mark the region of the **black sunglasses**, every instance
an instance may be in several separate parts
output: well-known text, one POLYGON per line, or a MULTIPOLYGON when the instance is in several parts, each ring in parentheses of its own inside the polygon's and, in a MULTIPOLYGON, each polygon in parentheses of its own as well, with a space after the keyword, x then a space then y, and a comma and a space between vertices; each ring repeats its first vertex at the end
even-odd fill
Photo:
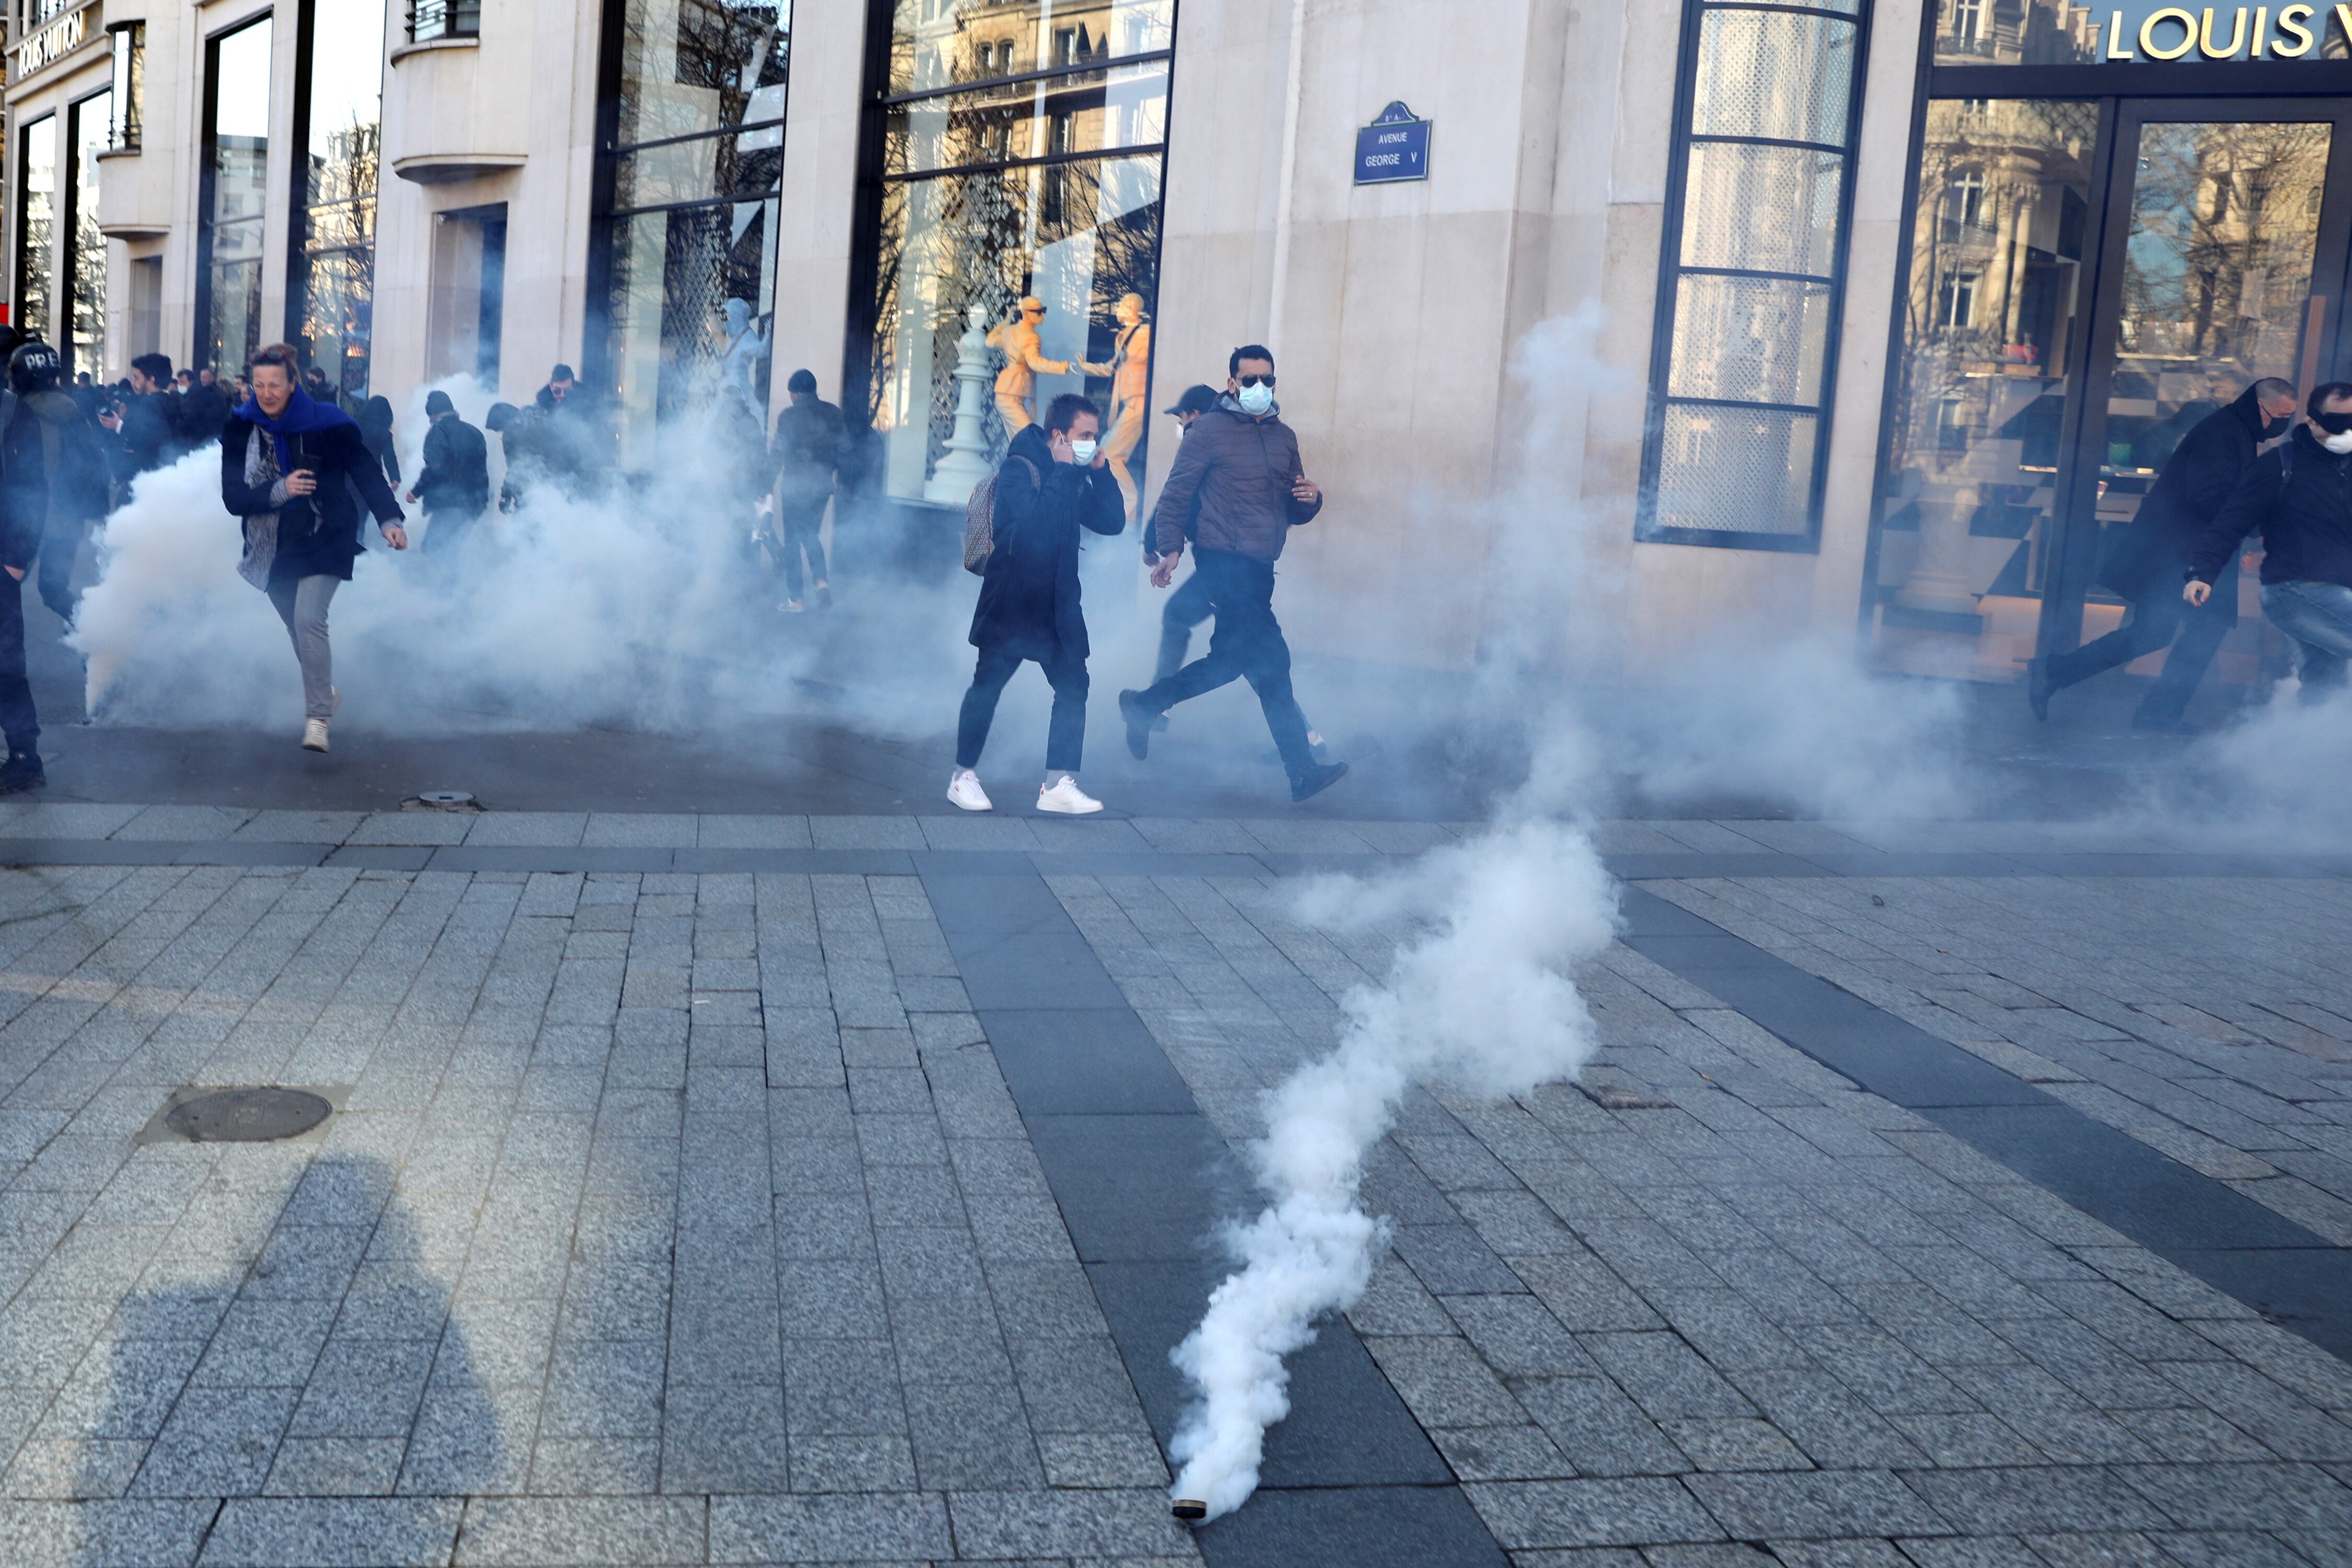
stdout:
POLYGON ((1276 378, 1273 374, 1262 375, 1254 374, 1244 374, 1238 376, 1238 384, 1244 388, 1252 387, 1262 384, 1270 388, 1275 386, 1276 378))

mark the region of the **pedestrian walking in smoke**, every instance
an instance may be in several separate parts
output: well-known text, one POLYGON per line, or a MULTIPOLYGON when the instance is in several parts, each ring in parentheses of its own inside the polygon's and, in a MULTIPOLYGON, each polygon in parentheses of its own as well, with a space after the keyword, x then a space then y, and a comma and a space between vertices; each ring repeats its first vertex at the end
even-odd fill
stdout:
POLYGON ((2160 678, 2134 711, 2134 728, 2178 733, 2197 732, 2183 716, 2186 706, 2237 616, 2237 563, 2234 554, 2223 569, 2218 593, 2192 606, 2177 591, 2194 547, 2256 458, 2261 444, 2288 432, 2296 408, 2295 388, 2285 381, 2269 377, 2252 384, 2234 402, 2202 419, 2180 440, 2100 570, 2100 581, 2130 602, 2129 617, 2121 627, 2080 647, 2034 661, 2029 668, 2029 699, 2037 718, 2046 719, 2051 694, 2171 644, 2160 678))
POLYGON ((571 365, 559 363, 552 367, 549 381, 535 396, 534 408, 541 419, 532 441, 540 467, 570 498, 578 499, 593 488, 608 462, 610 441, 598 402, 579 382, 571 365))
MULTIPOLYGON (((233 406, 229 394, 220 384, 211 366, 199 367, 183 392, 182 429, 190 446, 208 445, 221 436, 233 406)), ((241 405, 247 398, 241 394, 234 405, 241 405)))
MULTIPOLYGON (((7 490, 11 531, 25 531, 35 542, 38 562, 37 585, 43 603, 61 620, 72 623, 79 602, 70 582, 82 536, 91 522, 108 512, 110 475, 99 431, 63 384, 62 361, 55 348, 35 338, 12 351, 8 362, 8 380, 16 403, 0 438, 0 482, 7 490)), ((14 605, 21 595, 0 593, 14 605)), ((12 570, 30 563, 17 561, 12 570)))
POLYGON ((239 574, 268 595, 288 629, 302 672, 306 714, 302 747, 323 753, 340 695, 332 686, 327 612, 339 583, 349 581, 361 546, 358 496, 377 519, 385 541, 396 551, 407 548, 403 512, 355 423, 341 408, 312 398, 297 385, 296 351, 282 343, 263 349, 250 362, 253 400, 235 410, 221 434, 221 485, 224 508, 243 520, 245 546, 239 574))
POLYGON ((180 424, 181 403, 170 391, 173 377, 169 357, 151 353, 132 359, 128 380, 130 394, 122 402, 121 412, 101 414, 99 423, 113 439, 109 449, 116 478, 126 487, 139 476, 160 468, 175 460, 189 446, 180 424))
POLYGON ((405 499, 424 505, 430 521, 420 545, 421 552, 439 557, 459 547, 489 504, 486 439, 482 431, 460 419, 447 393, 437 389, 427 394, 425 410, 430 422, 423 445, 423 466, 405 499))
POLYGON ((1043 427, 1033 426, 1015 435, 993 483, 992 539, 969 637, 978 651, 974 678, 961 704, 956 765, 947 795, 951 803, 970 812, 992 809, 976 773, 1000 695, 1024 659, 1040 664, 1054 692, 1039 810, 1070 816, 1098 812, 1102 804, 1079 789, 1090 648, 1082 609, 1078 564, 1081 529, 1113 536, 1124 531, 1124 500, 1099 449, 1100 411, 1088 398, 1065 394, 1052 400, 1043 427))
POLYGON ((786 383, 791 403, 778 415, 769 452, 775 542, 784 574, 786 597, 778 609, 795 614, 804 611, 803 579, 803 555, 820 605, 831 604, 826 555, 820 537, 826 508, 833 495, 843 447, 844 426, 839 408, 817 396, 817 383, 811 370, 795 370, 786 383))
POLYGON ((533 487, 546 477, 541 453, 544 421, 534 409, 521 409, 509 403, 494 403, 486 413, 485 429, 500 437, 504 472, 498 500, 500 512, 513 512, 522 504, 533 487))
POLYGON ((1276 377, 1271 352, 1255 343, 1232 351, 1227 394, 1188 430, 1154 510, 1152 523, 1160 559, 1151 574, 1155 586, 1168 587, 1185 545, 1186 519, 1197 496, 1195 580, 1203 578, 1217 620, 1208 654, 1142 691, 1121 691, 1119 700, 1130 752, 1143 760, 1153 725, 1171 706, 1243 678, 1255 689, 1296 802, 1303 802, 1344 776, 1348 764, 1316 761, 1305 720, 1291 690, 1291 655, 1271 605, 1276 566, 1291 528, 1309 522, 1321 510, 1322 492, 1304 474, 1295 433, 1281 421, 1274 395, 1276 377))
POLYGON ((2204 606, 2248 534, 2259 531, 2263 538, 2261 601, 2265 616, 2299 646, 2302 700, 2318 701, 2347 686, 2347 659, 2352 659, 2352 383, 2332 382, 2315 387, 2307 405, 2309 422, 2295 426, 2288 441, 2256 460, 2195 544, 2187 571, 2182 598, 2191 606, 2204 606))

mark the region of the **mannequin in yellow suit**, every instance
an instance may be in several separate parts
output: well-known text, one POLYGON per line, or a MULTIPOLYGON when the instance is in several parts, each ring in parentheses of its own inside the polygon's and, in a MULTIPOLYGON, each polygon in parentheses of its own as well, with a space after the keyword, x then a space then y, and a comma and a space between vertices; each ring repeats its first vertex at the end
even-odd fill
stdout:
POLYGON ((999 325, 989 333, 987 343, 1003 353, 1007 362, 994 384, 994 398, 1008 439, 1034 423, 1034 380, 1038 374, 1066 374, 1070 363, 1044 358, 1038 328, 1048 310, 1041 300, 1031 295, 1021 300, 1016 319, 999 325))
POLYGON ((1090 373, 1108 374, 1111 379, 1110 411, 1100 449, 1125 499, 1128 521, 1132 525, 1137 514, 1138 487, 1127 463, 1140 441, 1148 411, 1146 405, 1151 348, 1151 328, 1141 295, 1128 293, 1118 300, 1114 312, 1119 326, 1113 357, 1108 367, 1086 366, 1090 373))

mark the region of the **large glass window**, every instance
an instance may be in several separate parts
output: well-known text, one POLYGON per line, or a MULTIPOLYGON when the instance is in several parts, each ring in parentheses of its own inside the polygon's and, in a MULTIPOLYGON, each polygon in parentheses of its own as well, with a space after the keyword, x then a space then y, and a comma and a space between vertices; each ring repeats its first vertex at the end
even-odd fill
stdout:
POLYGON ((49 337, 52 326, 58 195, 57 121, 53 113, 20 126, 19 205, 16 269, 16 323, 27 336, 49 337))
POLYGON ((89 372, 97 381, 106 378, 107 242, 98 226, 100 163, 98 155, 110 145, 113 103, 110 92, 101 92, 71 105, 70 138, 73 151, 66 195, 65 231, 68 237, 64 279, 70 297, 66 349, 68 373, 89 372))
POLYGON ((1937 100, 1927 105, 1900 352, 1887 415, 1888 462, 1881 488, 1872 616, 1880 662, 1920 673, 2010 678, 2032 654, 2061 514, 2062 440, 2083 381, 2076 321, 2086 310, 2098 105, 2081 100, 1937 100))
POLYGON ((866 408, 885 446, 884 486, 892 496, 960 506, 1011 437, 1059 392, 1090 389, 1111 414, 1110 447, 1122 471, 1139 472, 1151 307, 1156 296, 1174 0, 897 0, 882 98, 877 255, 863 301, 871 329, 866 408))
POLYGON ((1832 387, 1835 317, 1840 307, 1849 166, 1861 85, 1863 0, 1762 8, 1685 0, 1683 121, 1675 138, 1678 186, 1670 204, 1638 536, 1643 539, 1777 548, 1809 547, 1814 536, 1832 387))
POLYGON ((712 408, 723 389, 763 422, 769 395, 768 321, 772 306, 791 21, 790 0, 609 0, 620 7, 618 82, 604 185, 604 249, 606 313, 599 369, 611 386, 624 468, 648 467, 656 430, 664 422, 712 408))
POLYGON ((373 262, 386 8, 379 0, 310 0, 307 7, 308 51, 298 97, 298 118, 307 153, 297 213, 295 265, 289 291, 289 334, 347 399, 364 400, 369 389, 373 262))
POLYGON ((2351 16, 2332 5, 2182 7, 2159 0, 1941 0, 1933 46, 1937 65, 2065 65, 2118 61, 2345 58, 2351 16))
POLYGON ((143 22, 136 21, 110 26, 111 121, 109 143, 115 148, 134 149, 141 145, 144 70, 143 22))
POLYGON ((226 376, 263 343, 261 303, 272 21, 267 16, 211 41, 207 48, 205 145, 199 235, 199 286, 204 294, 199 358, 226 376))

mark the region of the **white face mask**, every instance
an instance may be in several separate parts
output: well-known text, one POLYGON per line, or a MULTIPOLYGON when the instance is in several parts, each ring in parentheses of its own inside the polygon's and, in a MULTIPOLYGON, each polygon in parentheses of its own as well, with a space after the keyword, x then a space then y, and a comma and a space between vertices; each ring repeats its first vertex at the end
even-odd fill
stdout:
POLYGON ((1236 399, 1243 411, 1254 416, 1263 416, 1273 406, 1274 392, 1272 387, 1262 382, 1256 384, 1241 388, 1236 395, 1236 399))
POLYGON ((2321 444, 2331 452, 2340 454, 2352 453, 2352 430, 2340 434, 2320 434, 2321 444))
POLYGON ((1094 459, 1099 444, 1095 438, 1072 440, 1069 444, 1074 461, 1079 466, 1090 466, 1094 459))

